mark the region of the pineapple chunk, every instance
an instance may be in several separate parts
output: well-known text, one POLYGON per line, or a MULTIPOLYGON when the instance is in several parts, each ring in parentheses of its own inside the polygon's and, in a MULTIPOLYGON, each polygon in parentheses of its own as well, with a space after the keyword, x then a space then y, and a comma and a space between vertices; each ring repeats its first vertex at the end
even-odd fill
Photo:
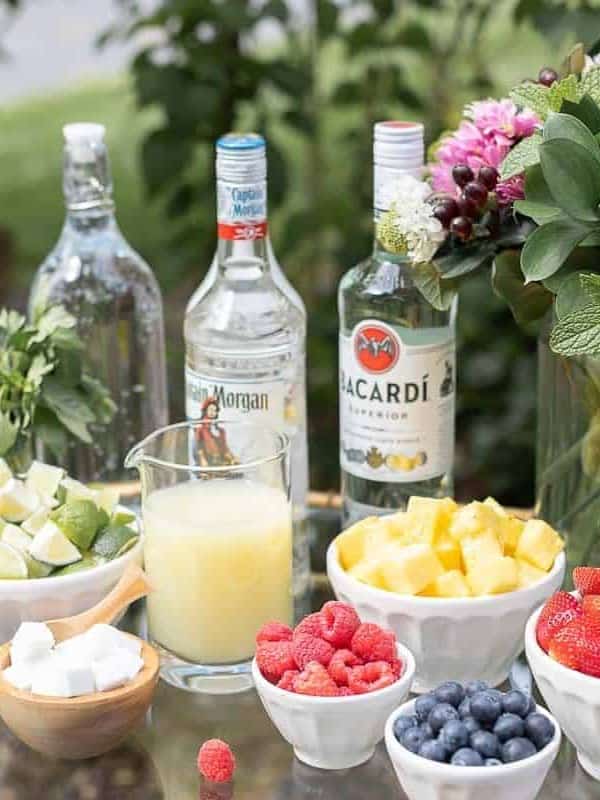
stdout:
POLYGON ((465 537, 475 537, 487 530, 497 532, 499 527, 499 517, 490 506, 478 501, 474 501, 457 511, 453 516, 449 529, 450 534, 458 541, 462 540, 465 537))
POLYGON ((408 503, 407 512, 412 529, 422 542, 429 544, 433 546, 441 535, 447 531, 453 514, 458 507, 451 498, 438 499, 418 496, 412 496, 408 503))
POLYGON ((364 531, 363 550, 363 558, 369 560, 378 558, 383 548, 392 541, 391 527, 385 519, 374 517, 372 523, 365 527, 364 531))
POLYGON ((394 544, 390 544, 381 552, 380 571, 385 586, 388 590, 403 594, 415 595, 422 591, 445 571, 432 546, 424 544, 417 544, 404 547, 394 544))
POLYGON ((507 513, 505 509, 492 497, 487 497, 483 504, 494 510, 498 517, 499 521, 499 534, 503 542, 504 550, 507 555, 514 555, 518 542, 525 524, 524 521, 507 513))
POLYGON ((406 512, 399 511, 391 515, 383 517, 388 528, 391 536, 400 540, 405 540, 410 534, 410 518, 406 512))
POLYGON ((471 593, 469 586, 463 574, 460 570, 451 570, 439 576, 431 585, 427 587, 423 594, 427 596, 450 598, 457 597, 469 597, 471 593))
POLYGON ((513 591, 518 587, 518 570, 516 560, 510 557, 497 557, 484 562, 478 561, 476 567, 467 572, 467 582, 473 595, 481 595, 498 594, 513 591))
POLYGON ((462 559, 460 547, 446 532, 437 540, 435 547, 436 553, 442 564, 446 570, 462 570, 462 559))
POLYGON ((504 554, 500 538, 489 529, 477 536, 466 536, 460 540, 460 547, 463 561, 466 571, 468 572, 477 568, 481 565, 496 559, 501 558, 504 554))
POLYGON ((564 542, 555 530, 544 521, 540 519, 532 519, 525 523, 515 553, 516 558, 527 561, 534 566, 547 571, 551 569, 557 556, 564 548, 564 542))
POLYGON ((377 588, 386 588, 381 576, 380 561, 363 559, 352 567, 347 573, 359 581, 370 585, 377 588))
POLYGON ((547 575, 546 571, 537 568, 525 561, 517 560, 518 576, 519 588, 525 588, 539 581, 547 575))
POLYGON ((348 570, 364 558, 364 552, 365 532, 371 526, 379 521, 379 517, 371 516, 356 523, 341 533, 336 539, 336 543, 340 562, 343 568, 348 570))

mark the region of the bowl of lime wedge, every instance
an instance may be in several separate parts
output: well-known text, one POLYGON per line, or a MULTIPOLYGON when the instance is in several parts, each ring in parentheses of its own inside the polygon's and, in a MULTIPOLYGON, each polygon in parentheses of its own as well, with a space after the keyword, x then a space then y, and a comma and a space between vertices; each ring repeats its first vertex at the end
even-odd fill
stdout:
POLYGON ((120 504, 119 492, 111 486, 96 488, 87 486, 67 476, 61 468, 34 461, 24 476, 14 476, 4 461, 0 458, 0 641, 9 641, 22 621, 40 621, 72 615, 85 610, 100 601, 118 581, 125 568, 131 561, 142 562, 142 545, 136 514, 120 504))

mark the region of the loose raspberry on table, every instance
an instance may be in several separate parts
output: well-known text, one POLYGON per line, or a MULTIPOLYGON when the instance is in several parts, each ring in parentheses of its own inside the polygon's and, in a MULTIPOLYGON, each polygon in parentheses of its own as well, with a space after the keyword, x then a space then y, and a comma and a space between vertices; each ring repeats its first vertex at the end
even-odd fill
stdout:
POLYGON ((325 667, 328 666, 335 651, 332 645, 322 639, 316 637, 309 634, 295 635, 291 647, 291 652, 298 668, 304 669, 308 663, 313 661, 318 662, 325 667))
POLYGON ((392 631, 385 630, 373 623, 362 623, 353 635, 351 645, 351 650, 366 662, 373 661, 384 661, 391 662, 395 660, 397 656, 396 645, 396 637, 392 631))
POLYGON ((334 697, 339 696, 339 690, 335 683, 323 665, 317 661, 313 661, 308 663, 302 672, 295 678, 292 690, 299 694, 326 697, 334 697))
POLYGON ((290 627, 282 623, 274 621, 275 622, 269 622, 262 626, 256 637, 256 643, 266 642, 291 641, 293 637, 293 632, 290 627))
POLYGON ((199 771, 206 779, 215 783, 225 783, 232 780, 235 769, 235 758, 229 746, 221 740, 217 739, 212 739, 205 742, 201 747, 198 753, 197 762, 197 766, 199 771))
POLYGON ((389 663, 385 661, 378 661, 376 662, 370 662, 362 666, 355 667, 350 670, 348 681, 349 688, 353 694, 362 694, 376 691, 382 689, 395 683, 397 679, 389 663))
POLYGON ((286 671, 291 670, 297 670, 297 665, 293 653, 293 644, 289 641, 278 641, 276 642, 266 641, 261 643, 257 646, 256 653, 256 663, 262 674, 266 679, 272 683, 278 683, 286 671))
POLYGON ((299 670, 287 670, 277 684, 278 688, 280 688, 289 691, 294 691, 293 686, 294 681, 296 677, 300 674, 299 670))
POLYGON ((321 616, 320 612, 316 612, 305 617, 296 627, 293 633, 294 639, 298 636, 306 634, 320 638, 321 638, 321 616))
POLYGON ((351 651, 347 649, 341 649, 334 653, 328 666, 329 674, 338 686, 347 686, 350 669, 357 666, 362 666, 363 661, 351 651))
POLYGON ((361 624, 360 619, 354 608, 348 604, 336 601, 332 601, 325 604, 321 611, 321 637, 332 644, 335 648, 349 648, 354 634, 361 624))

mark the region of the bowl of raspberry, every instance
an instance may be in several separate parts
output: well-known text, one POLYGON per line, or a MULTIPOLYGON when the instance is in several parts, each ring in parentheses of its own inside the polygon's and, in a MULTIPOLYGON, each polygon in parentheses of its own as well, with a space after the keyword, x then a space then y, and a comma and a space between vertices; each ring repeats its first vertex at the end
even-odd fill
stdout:
POLYGON ((504 693, 477 679, 464 684, 454 681, 446 681, 433 690, 402 706, 392 713, 386 724, 385 738, 387 750, 402 788, 409 800, 482 800, 532 800, 536 797, 559 750, 561 737, 559 725, 546 710, 536 705, 531 696, 515 689, 504 693))
POLYGON ((558 720, 565 734, 577 750, 578 759, 583 769, 596 780, 600 780, 600 568, 578 567, 572 572, 576 591, 572 593, 558 591, 529 619, 525 635, 526 655, 538 686, 549 708, 558 720))
POLYGON ((252 672, 257 691, 268 715, 285 740, 292 745, 297 759, 311 766, 329 770, 350 768, 368 761, 384 734, 385 722, 389 715, 409 694, 415 670, 415 661, 409 650, 397 641, 394 633, 371 623, 363 623, 350 605, 334 601, 325 604, 321 610, 304 618, 294 630, 278 622, 268 623, 258 633, 252 672))

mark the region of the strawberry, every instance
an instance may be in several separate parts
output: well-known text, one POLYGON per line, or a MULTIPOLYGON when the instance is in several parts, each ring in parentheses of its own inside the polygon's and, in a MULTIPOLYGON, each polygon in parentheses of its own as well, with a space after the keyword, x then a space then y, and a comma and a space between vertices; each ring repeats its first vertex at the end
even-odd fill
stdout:
POLYGON ((581 602, 567 592, 559 591, 549 599, 540 614, 536 629, 538 644, 547 652, 552 638, 558 631, 583 613, 581 602))
POLYGON ((589 594, 591 595, 586 595, 583 599, 583 612, 586 617, 596 617, 600 620, 600 595, 593 595, 589 594))
POLYGON ((561 629, 551 640, 549 653, 551 657, 570 668, 595 677, 600 677, 600 620, 595 617, 580 616, 561 629))
POLYGON ((593 594, 600 594, 600 568, 584 566, 573 569, 573 579, 575 586, 582 596, 593 594))

